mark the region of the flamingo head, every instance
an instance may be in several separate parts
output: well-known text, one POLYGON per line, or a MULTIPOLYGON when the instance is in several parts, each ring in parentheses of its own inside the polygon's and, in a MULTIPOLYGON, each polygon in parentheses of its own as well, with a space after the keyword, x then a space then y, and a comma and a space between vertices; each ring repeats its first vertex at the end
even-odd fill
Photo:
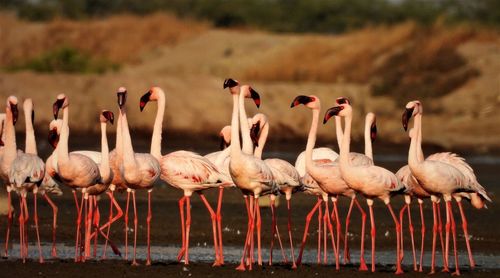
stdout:
POLYGON ((249 119, 249 124, 251 127, 250 132, 250 136, 254 145, 254 146, 258 147, 258 141, 264 126, 268 125, 268 121, 267 116, 261 113, 259 113, 250 118, 249 119))
POLYGON ((370 112, 368 113, 367 114, 365 120, 366 123, 370 123, 370 137, 372 144, 375 140, 377 135, 377 131, 376 118, 375 114, 371 112, 370 112))
POLYGON ((295 97, 290 106, 292 108, 302 104, 311 109, 320 109, 320 102, 319 98, 313 95, 308 96, 304 95, 300 95, 296 97, 295 97))
POLYGON ((50 121, 49 127, 48 140, 50 144, 54 149, 57 147, 59 140, 59 135, 62 124, 62 120, 58 119, 57 119, 50 121))
POLYGON ((68 98, 64 95, 66 94, 59 94, 57 97, 57 98, 53 105, 53 111, 54 119, 57 119, 58 117, 59 110, 64 108, 68 107, 69 103, 68 98))
POLYGON ((347 104, 351 105, 351 103, 349 99, 345 97, 339 97, 336 99, 336 103, 339 105, 347 103, 347 104))
POLYGON ((164 94, 163 90, 159 87, 153 87, 143 95, 140 99, 140 111, 142 112, 146 105, 149 101, 158 101, 158 100, 160 97, 160 95, 164 95, 164 94))
POLYGON ((121 108, 125 105, 127 96, 127 89, 124 87, 119 87, 117 93, 117 102, 119 107, 121 108))
POLYGON ((102 112, 100 114, 100 121, 101 123, 105 123, 110 122, 112 124, 114 124, 114 116, 113 112, 106 110, 102 110, 102 112))
POLYGON ((405 110, 402 116, 402 124, 405 131, 407 131, 408 127, 409 120, 410 120, 412 116, 416 116, 418 113, 422 114, 423 111, 422 106, 420 101, 417 100, 408 102, 405 108, 405 110))
POLYGON ((222 150, 228 147, 230 147, 229 146, 231 142, 231 128, 228 124, 228 126, 224 126, 221 130, 219 134, 220 138, 220 149, 222 150))
POLYGON ((247 85, 242 85, 240 88, 240 93, 243 94, 245 98, 251 98, 254 102, 258 109, 259 107, 260 109, 261 99, 260 101, 260 96, 251 86, 247 85))
POLYGON ((13 96, 9 96, 7 99, 7 109, 9 109, 11 111, 12 115, 12 120, 14 125, 16 124, 18 117, 18 101, 17 97, 13 96))
POLYGON ((239 94, 239 81, 236 80, 231 78, 227 78, 226 80, 225 78, 223 85, 223 89, 229 88, 230 92, 232 95, 239 94))
POLYGON ((352 112, 352 108, 349 103, 344 103, 337 106, 332 107, 327 110, 324 117, 323 124, 325 124, 331 117, 336 116, 344 117, 351 114, 352 112))

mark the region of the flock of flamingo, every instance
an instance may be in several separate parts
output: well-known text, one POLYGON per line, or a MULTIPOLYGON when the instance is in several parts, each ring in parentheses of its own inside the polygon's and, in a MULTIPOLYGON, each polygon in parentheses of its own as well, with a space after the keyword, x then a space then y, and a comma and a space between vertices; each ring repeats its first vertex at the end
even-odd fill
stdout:
POLYGON ((471 269, 475 266, 470 246, 466 219, 461 201, 464 197, 476 208, 485 208, 485 200, 491 201, 483 187, 479 184, 471 167, 457 154, 446 152, 433 154, 425 158, 422 149, 422 102, 412 101, 406 105, 402 118, 403 128, 407 130, 410 119, 414 118, 413 128, 408 131, 411 141, 408 154, 408 164, 395 173, 374 164, 371 142, 376 138, 376 122, 374 113, 367 113, 365 125, 365 154, 350 152, 351 127, 353 111, 350 101, 345 97, 336 98, 336 105, 326 111, 323 123, 334 117, 339 150, 339 154, 328 148, 315 148, 316 136, 320 118, 321 105, 318 96, 297 96, 291 103, 291 108, 303 105, 312 111, 312 119, 305 151, 298 156, 295 166, 281 159, 274 158, 262 160, 262 154, 268 136, 269 124, 266 115, 259 113, 248 119, 245 109, 245 99, 250 98, 260 107, 260 96, 250 85, 242 85, 234 79, 226 79, 222 87, 229 90, 233 100, 231 124, 221 130, 221 150, 204 156, 188 151, 177 151, 164 155, 161 151, 162 128, 165 106, 165 94, 161 88, 153 87, 140 98, 140 110, 144 109, 148 102, 156 101, 158 105, 152 136, 150 153, 136 153, 133 148, 126 112, 127 90, 122 87, 117 90, 118 115, 115 150, 109 151, 106 130, 108 123, 114 124, 114 114, 107 110, 100 111, 101 139, 101 151, 68 151, 70 98, 63 94, 58 95, 53 105, 54 120, 50 123, 49 142, 55 150, 45 162, 38 156, 33 126, 34 114, 32 99, 26 99, 23 104, 26 126, 26 147, 24 151, 17 149, 14 126, 18 118, 18 100, 14 95, 7 98, 6 112, 2 117, 2 136, 0 142, 0 178, 6 184, 8 195, 8 221, 4 255, 8 257, 10 232, 13 219, 12 190, 19 195, 19 218, 20 256, 24 262, 28 255, 27 226, 29 212, 26 198, 30 191, 34 197, 34 219, 39 255, 39 262, 43 262, 38 225, 37 194, 41 194, 53 209, 53 233, 52 256, 57 257, 56 242, 57 207, 48 194, 61 195, 60 185, 72 188, 76 210, 75 262, 80 262, 92 258, 92 244, 95 258, 98 236, 105 240, 103 258, 109 245, 115 254, 121 255, 120 251, 109 237, 111 225, 124 215, 125 233, 125 259, 129 260, 128 240, 130 195, 134 212, 134 239, 132 265, 136 265, 137 224, 136 190, 146 190, 148 195, 147 238, 147 265, 151 264, 150 248, 151 196, 154 184, 159 179, 183 191, 183 197, 178 201, 181 221, 182 243, 177 259, 189 265, 189 243, 191 224, 191 210, 190 199, 193 193, 197 193, 210 213, 215 253, 214 266, 224 265, 221 210, 224 188, 238 187, 243 195, 248 216, 248 226, 240 264, 238 270, 251 270, 255 262, 254 248, 257 244, 257 264, 262 266, 260 197, 269 195, 272 217, 272 237, 269 260, 272 265, 274 240, 278 239, 284 262, 288 261, 276 225, 275 198, 281 194, 285 195, 288 212, 288 231, 292 269, 301 264, 310 222, 318 212, 318 240, 317 263, 327 263, 327 245, 331 244, 335 266, 339 270, 341 242, 344 246, 343 263, 349 262, 348 233, 352 209, 355 205, 362 217, 360 260, 359 270, 368 270, 364 255, 365 224, 367 215, 357 199, 359 195, 365 197, 369 210, 371 245, 371 271, 375 271, 376 224, 372 206, 376 198, 382 200, 392 216, 397 237, 396 248, 396 274, 402 273, 403 247, 403 221, 407 213, 413 256, 414 271, 422 271, 424 252, 425 225, 422 206, 425 199, 431 198, 433 212, 431 273, 436 272, 436 242, 439 234, 444 272, 450 270, 449 253, 450 230, 452 235, 455 269, 454 274, 459 274, 456 228, 451 202, 454 198, 459 208, 471 269), (296 259, 292 239, 291 196, 299 191, 316 197, 317 201, 307 216, 301 247, 296 259), (415 250, 414 230, 409 205, 414 197, 418 201, 421 219, 421 243, 419 262, 415 250), (96 195, 107 194, 110 200, 109 219, 102 225, 96 195), (337 203, 339 197, 345 197, 351 200, 343 231, 337 203), (214 210, 203 194, 204 190, 219 188, 217 208, 214 210), (404 196, 405 204, 397 215, 390 205, 391 197, 404 196), (115 190, 128 192, 124 213, 114 196, 115 190), (446 205, 445 239, 443 239, 440 205, 442 199, 446 205), (333 202, 330 214, 329 199, 333 202), (81 192, 81 199, 77 198, 77 191, 81 192), (62 109, 62 119, 57 118, 62 109))

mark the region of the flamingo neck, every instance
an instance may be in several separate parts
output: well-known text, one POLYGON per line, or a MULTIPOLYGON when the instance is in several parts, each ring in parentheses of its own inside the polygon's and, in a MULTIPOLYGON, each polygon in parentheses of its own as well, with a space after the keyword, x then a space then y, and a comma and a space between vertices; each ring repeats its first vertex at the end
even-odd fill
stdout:
POLYGON ((418 127, 417 138, 417 157, 419 161, 421 161, 425 160, 422 147, 422 115, 423 114, 419 113, 415 116, 415 124, 418 124, 419 128, 418 127))
POLYGON ((220 152, 216 159, 214 163, 216 165, 221 165, 230 153, 231 149, 232 148, 228 147, 220 152))
POLYGON ((116 140, 115 145, 116 155, 119 159, 120 161, 123 155, 123 149, 122 122, 122 116, 120 111, 119 113, 117 122, 116 135, 116 140))
POLYGON ((151 143, 151 147, 150 152, 156 159, 160 159, 162 155, 161 152, 162 130, 162 125, 164 116, 165 108, 165 95, 162 91, 158 91, 159 95, 158 100, 157 99, 158 105, 157 112, 154 124, 153 133, 151 143))
POLYGON ((372 140, 371 139, 371 127, 373 123, 373 119, 368 119, 366 120, 365 120, 364 139, 365 147, 365 151, 364 151, 366 156, 373 160, 372 140))
POLYGON ((123 156, 123 162, 124 166, 128 166, 135 167, 134 158, 134 152, 132 144, 131 139, 126 112, 126 109, 127 108, 123 107, 119 110, 122 115, 122 125, 121 130, 122 128, 123 156))
POLYGON ((313 162, 312 155, 314 146, 315 147, 319 118, 320 108, 314 108, 316 109, 312 109, 312 120, 306 147, 305 159, 306 171, 307 173, 313 166, 313 162))
POLYGON ((233 158, 241 154, 241 149, 239 131, 239 122, 238 115, 239 117, 238 104, 238 96, 237 94, 233 94, 233 107, 231 125, 231 137, 232 139, 230 147, 230 152, 231 158, 233 158))
POLYGON ((342 141, 342 147, 340 150, 340 167, 343 168, 348 167, 350 166, 349 159, 351 132, 352 120, 352 113, 347 113, 349 114, 345 116, 345 124, 344 135, 342 141))
POLYGON ((4 142, 4 152, 2 158, 1 156, 2 162, 2 170, 5 174, 9 173, 11 164, 17 156, 17 148, 15 134, 15 130, 13 122, 13 117, 11 109, 7 106, 6 110, 6 114, 4 130, 5 139, 4 142))
POLYGON ((343 137, 342 122, 340 117, 338 116, 334 116, 335 118, 335 125, 337 141, 339 149, 339 152, 341 148, 341 144, 343 137))
POLYGON ((33 110, 30 108, 24 110, 26 134, 25 143, 25 153, 27 153, 37 155, 37 150, 35 137, 32 119, 31 115, 33 110))
POLYGON ((100 173, 103 180, 108 180, 110 176, 109 155, 109 149, 107 137, 107 126, 106 122, 101 122, 101 162, 99 166, 100 173))
POLYGON ((266 144, 269 131, 269 126, 267 122, 265 125, 264 125, 258 140, 258 145, 255 149, 254 153, 254 157, 261 159, 262 157, 263 150, 265 145, 266 144))
POLYGON ((243 147, 242 149, 243 153, 250 154, 250 156, 253 152, 253 144, 250 135, 250 128, 248 124, 248 121, 244 102, 245 98, 244 94, 240 93, 239 98, 239 117, 241 129, 242 142, 243 147))
POLYGON ((68 125, 69 119, 68 121, 69 113, 69 107, 67 106, 63 108, 63 119, 60 134, 60 138, 57 146, 58 162, 66 162, 69 158, 68 148, 69 134, 69 123, 68 125))
POLYGON ((419 152, 423 157, 423 154, 421 150, 421 143, 419 142, 421 123, 421 115, 418 113, 415 117, 413 128, 414 136, 411 137, 410 147, 409 151, 408 160, 408 164, 411 168, 416 169, 414 168, 418 167, 419 163, 423 161, 423 159, 419 159, 419 152), (420 148, 420 153, 419 151, 420 148))

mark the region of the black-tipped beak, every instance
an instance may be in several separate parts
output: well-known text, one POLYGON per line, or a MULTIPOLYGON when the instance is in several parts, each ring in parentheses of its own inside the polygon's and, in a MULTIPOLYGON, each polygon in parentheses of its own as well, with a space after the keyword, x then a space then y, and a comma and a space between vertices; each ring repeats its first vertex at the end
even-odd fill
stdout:
POLYGON ((336 107, 329 108, 326 112, 324 118, 323 124, 325 124, 331 117, 336 116, 340 113, 339 112, 344 108, 341 106, 334 106, 336 107))
POLYGON ((64 104, 64 99, 59 99, 55 101, 53 105, 53 111, 54 119, 57 119, 58 117, 59 110, 61 109, 63 104, 64 104))
POLYGON ((232 88, 238 85, 239 85, 238 81, 235 80, 231 78, 227 78, 227 80, 226 78, 223 85, 223 89, 225 89, 229 87, 230 88, 232 88))
POLYGON ((13 117, 13 124, 15 125, 18 119, 18 109, 17 104, 12 104, 11 102, 10 106, 13 117))
POLYGON ((103 110, 102 115, 112 124, 114 124, 114 113, 110 111, 106 111, 108 110, 104 111, 103 110))
POLYGON ((140 99, 140 111, 142 112, 148 102, 149 102, 151 94, 151 91, 149 91, 145 93, 140 99))
POLYGON ((250 136, 255 147, 258 147, 258 141, 260 133, 260 124, 258 123, 254 124, 253 124, 250 130, 250 136))
POLYGON ((402 124, 405 131, 407 131, 408 127, 408 125, 409 121, 413 114, 414 108, 406 108, 405 111, 402 116, 402 124))
POLYGON ((340 97, 336 99, 336 103, 339 105, 344 104, 350 104, 350 103, 349 99, 348 99, 344 97, 340 97))
POLYGON ((250 88, 250 91, 251 97, 256 105, 258 109, 259 108, 260 108, 261 101, 260 99, 260 95, 252 88, 250 88))
POLYGON ((50 130, 49 131, 48 136, 48 140, 51 146, 55 149, 57 147, 59 139, 59 134, 58 136, 57 130, 58 129, 54 128, 50 130))
POLYGON ((292 102, 290 108, 292 108, 299 105, 300 104, 306 105, 308 103, 312 101, 312 98, 304 95, 298 95, 292 102))
POLYGON ((377 135, 377 127, 375 122, 373 123, 372 124, 370 130, 370 137, 372 144, 375 140, 377 135))
POLYGON ((35 112, 33 109, 31 115, 31 120, 32 124, 34 124, 35 116, 35 112))
POLYGON ((120 108, 121 108, 125 105, 126 101, 126 92, 118 92, 117 95, 117 99, 118 97, 117 101, 120 108))

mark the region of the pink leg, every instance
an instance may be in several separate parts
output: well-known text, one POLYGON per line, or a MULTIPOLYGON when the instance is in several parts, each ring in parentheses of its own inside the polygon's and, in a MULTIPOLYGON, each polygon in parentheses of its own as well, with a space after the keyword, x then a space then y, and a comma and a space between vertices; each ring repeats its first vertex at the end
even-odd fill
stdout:
POLYGON ((39 249, 39 262, 42 263, 44 262, 42 254, 41 246, 40 242, 39 227, 38 222, 37 203, 37 194, 33 194, 34 196, 34 219, 36 232, 38 249, 39 249))
POLYGON ((403 272, 402 268, 401 267, 400 252, 400 244, 401 230, 400 225, 396 216, 389 202, 387 205, 387 206, 392 216, 394 222, 395 222, 397 238, 397 251, 396 249, 397 259, 396 274, 402 274, 403 272))
POLYGON ((435 272, 435 263, 436 245, 436 241, 438 229, 438 222, 437 207, 437 203, 433 201, 432 203, 433 213, 433 234, 432 243, 431 262, 431 270, 430 274, 434 274, 435 272))
POLYGON ((321 264, 321 248, 322 230, 322 201, 321 197, 318 197, 319 206, 318 209, 318 233, 317 231, 318 239, 317 260, 317 264, 321 264))
MULTIPOLYGON (((417 271, 416 252, 415 248, 414 233, 414 228, 412 224, 411 213, 411 209, 408 205, 408 214, 409 228, 411 239, 412 249, 413 259, 414 271, 417 271)), ((403 236, 401 232, 401 238, 403 236)), ((402 226, 401 227, 402 229, 402 226)))
POLYGON ((86 198, 86 202, 88 205, 88 211, 86 224, 85 231, 85 239, 84 258, 86 259, 90 258, 91 246, 91 240, 90 235, 92 230, 93 216, 94 215, 93 208, 93 196, 88 196, 87 200, 86 198))
POLYGON ((190 197, 188 196, 186 196, 186 227, 185 252, 185 265, 188 265, 189 263, 189 239, 191 220, 191 212, 190 197))
POLYGON ((127 190, 127 197, 125 213, 124 219, 125 225, 125 260, 128 261, 128 223, 129 217, 128 217, 130 198, 130 190, 127 190))
POLYGON ((323 234, 323 263, 326 264, 327 264, 327 252, 328 254, 327 246, 327 242, 328 238, 327 233, 328 226, 327 223, 328 213, 326 209, 327 205, 327 202, 323 201, 323 203, 325 207, 323 211, 323 234))
POLYGON ((24 230, 24 217, 23 200, 21 196, 19 198, 20 207, 19 220, 20 244, 20 255, 23 261, 24 264, 25 260, 25 256, 24 243, 25 242, 24 235, 25 235, 24 230))
MULTIPOLYGON (((110 198, 110 204, 108 221, 106 224, 111 223, 111 222, 113 218, 113 192, 112 190, 110 194, 108 191, 108 195, 110 198)), ((102 259, 106 259, 106 254, 108 242, 108 240, 105 240, 105 246, 104 244, 102 259)), ((111 225, 109 224, 107 227, 107 228, 106 234, 109 239, 110 227, 111 225)), ((101 228, 102 230, 102 225, 101 228)))
POLYGON ((247 234, 245 240, 243 252, 240 264, 235 270, 244 271, 246 270, 245 263, 247 251, 249 244, 250 238, 249 240, 250 232, 250 227, 253 220, 252 219, 251 215, 252 213, 250 207, 249 201, 247 196, 244 196, 245 203, 248 217, 248 221, 247 234))
POLYGON ((213 238, 214 242, 215 256, 215 260, 212 266, 220 266, 219 247, 218 248, 217 235, 217 222, 216 215, 215 213, 202 192, 198 192, 198 193, 200 197, 207 209, 210 215, 212 223, 213 238))
POLYGON ((48 195, 49 194, 44 194, 43 196, 52 208, 53 212, 53 223, 52 238, 53 242, 51 252, 51 254, 53 258, 57 258, 56 239, 57 216, 58 212, 58 208, 53 202, 48 195))
POLYGON ((438 226, 438 230, 440 238, 442 252, 443 260, 443 265, 444 267, 442 271, 445 272, 449 272, 448 259, 448 253, 449 247, 448 249, 449 238, 446 239, 446 245, 443 240, 442 225, 442 220, 440 207, 440 203, 436 203, 437 210, 438 226))
POLYGON ((4 257, 8 257, 9 240, 10 234, 10 230, 13 220, 12 202, 10 189, 8 190, 7 191, 8 194, 7 203, 8 210, 7 215, 7 226, 6 237, 5 246, 4 257))
POLYGON ((362 271, 367 271, 368 269, 365 261, 364 254, 364 244, 365 234, 366 214, 365 212, 355 197, 354 200, 354 201, 362 217, 362 221, 361 238, 360 257, 360 265, 359 270, 362 271))
POLYGON ((177 259, 179 261, 184 257, 185 251, 185 238, 186 240, 185 227, 184 208, 184 206, 186 198, 184 195, 178 202, 181 221, 181 225, 182 241, 182 245, 181 249, 178 254, 177 259))
POLYGON ((275 226, 276 230, 276 236, 278 240, 279 245, 280 247, 283 260, 284 265, 285 264, 288 264, 288 260, 286 255, 284 251, 283 245, 281 239, 278 227, 277 225, 275 226))
MULTIPOLYGON (((111 243, 109 237, 110 230, 111 224, 115 222, 123 216, 123 211, 118 203, 114 197, 114 191, 110 191, 112 192, 107 192, 107 193, 110 198, 110 217, 108 220, 108 222, 103 225, 99 227, 99 232, 105 239, 105 243, 103 251, 103 256, 102 254, 103 260, 106 256, 105 255, 107 251, 107 245, 110 241, 110 245, 115 255, 121 256, 121 253, 117 247, 112 244, 111 243), (113 207, 117 210, 117 214, 113 216, 113 207), (103 231, 104 229, 108 229, 105 235, 103 231)), ((93 236, 95 235, 91 235, 91 237, 93 236)))
MULTIPOLYGON (((100 220, 100 213, 96 196, 93 196, 93 198, 95 210, 93 218, 93 224, 95 236, 94 241, 94 248, 93 257, 96 258, 97 256, 97 250, 98 232, 100 220)), ((92 239, 91 235, 90 238, 92 239)))
MULTIPOLYGON (((300 265, 301 263, 303 252, 307 238, 308 234, 309 225, 312 218, 314 214, 321 204, 322 200, 320 199, 319 198, 315 205, 306 217, 306 222, 300 251, 297 259, 296 264, 300 265)), ((318 254, 318 265, 320 262, 320 258, 319 251, 318 254)), ((321 249, 319 246, 320 242, 318 242, 318 251, 321 249)))
POLYGON ((421 251, 419 263, 419 272, 423 272, 423 263, 424 249, 425 231, 425 224, 423 210, 423 206, 422 202, 419 201, 420 214, 421 218, 421 251))
POLYGON ((82 193, 81 202, 78 208, 79 208, 79 210, 77 220, 77 231, 75 249, 75 262, 79 262, 81 261, 80 252, 80 233, 81 221, 83 206, 84 199, 82 193))
POLYGON ((250 236, 251 234, 250 241, 250 246, 248 258, 247 260, 249 265, 249 270, 253 270, 252 269, 254 261, 254 243, 255 237, 254 239, 255 228, 256 214, 255 197, 251 195, 250 200, 250 206, 252 213, 252 220, 251 229, 250 236))
POLYGON ((469 261, 471 269, 474 269, 475 267, 475 263, 472 253, 469 240, 469 236, 467 226, 468 225, 467 222, 465 214, 463 209, 462 204, 460 201, 457 201, 458 206, 460 211, 462 222, 462 226, 466 243, 467 248, 468 252, 469 261))
POLYGON ((218 234, 219 254, 219 263, 220 265, 224 265, 223 245, 222 236, 222 217, 221 213, 222 201, 224 189, 224 187, 220 186, 219 188, 219 192, 217 210, 216 214, 218 227, 218 234))
POLYGON ((452 201, 447 201, 446 203, 450 221, 451 219, 451 226, 453 242, 454 252, 455 259, 455 263, 456 269, 453 275, 460 275, 459 267, 457 250, 456 237, 456 229, 455 222, 452 209, 451 202, 452 201))
POLYGON ((258 198, 255 198, 256 220, 257 233, 257 237, 258 261, 258 265, 261 266, 262 266, 262 259, 261 240, 261 214, 260 207, 258 202, 258 198))
POLYGON ((132 264, 134 266, 138 266, 138 264, 136 260, 136 254, 137 238, 138 220, 137 209, 136 205, 135 190, 133 190, 132 193, 132 199, 134 211, 134 252, 132 264))
POLYGON ((147 256, 146 265, 149 266, 151 265, 150 246, 150 226, 152 218, 151 201, 151 190, 148 190, 148 206, 147 225, 147 256))
POLYGON ((349 227, 351 214, 355 199, 355 198, 356 197, 352 198, 350 203, 346 219, 345 228, 344 247, 344 265, 350 262, 350 258, 348 246, 348 229, 349 227))
MULTIPOLYGON (((336 220, 337 238, 336 242, 337 250, 336 256, 339 261, 340 261, 340 255, 339 257, 340 249, 340 238, 343 237, 341 233, 341 225, 338 211, 337 202, 337 198, 333 203, 333 212, 331 213, 334 213, 336 220)), ((345 246, 344 247, 345 249, 345 246)))
POLYGON ((404 258, 404 241, 403 232, 404 218, 404 214, 405 210, 409 208, 408 204, 404 204, 399 214, 400 218, 399 220, 400 226, 401 227, 400 230, 401 235, 400 242, 400 252, 399 257, 402 262, 404 258))
POLYGON ((287 200, 288 218, 288 230, 290 243, 292 259, 292 269, 296 269, 297 267, 295 262, 294 251, 292 236, 291 228, 292 224, 291 217, 291 207, 290 200, 287 200))
POLYGON ((24 240, 25 256, 27 259, 28 255, 28 227, 27 223, 29 219, 29 212, 27 207, 27 203, 26 196, 23 196, 22 198, 23 202, 24 214, 24 224, 23 222, 24 240))
POLYGON ((370 217, 371 229, 371 240, 372 248, 371 265, 371 271, 374 272, 375 272, 375 242, 376 228, 374 218, 373 209, 371 204, 370 203, 368 204, 369 208, 370 217))
POLYGON ((333 228, 332 224, 330 220, 329 213, 328 202, 325 202, 325 217, 327 218, 328 230, 329 230, 332 243, 333 253, 335 257, 335 259, 336 269, 339 270, 340 269, 339 264, 339 258, 336 244, 335 244, 333 228))
POLYGON ((272 263, 273 257, 273 252, 274 242, 276 234, 276 225, 275 206, 275 201, 274 199, 270 199, 271 206, 272 222, 272 229, 271 227, 272 235, 270 247, 270 253, 269 264, 271 267, 272 263))

